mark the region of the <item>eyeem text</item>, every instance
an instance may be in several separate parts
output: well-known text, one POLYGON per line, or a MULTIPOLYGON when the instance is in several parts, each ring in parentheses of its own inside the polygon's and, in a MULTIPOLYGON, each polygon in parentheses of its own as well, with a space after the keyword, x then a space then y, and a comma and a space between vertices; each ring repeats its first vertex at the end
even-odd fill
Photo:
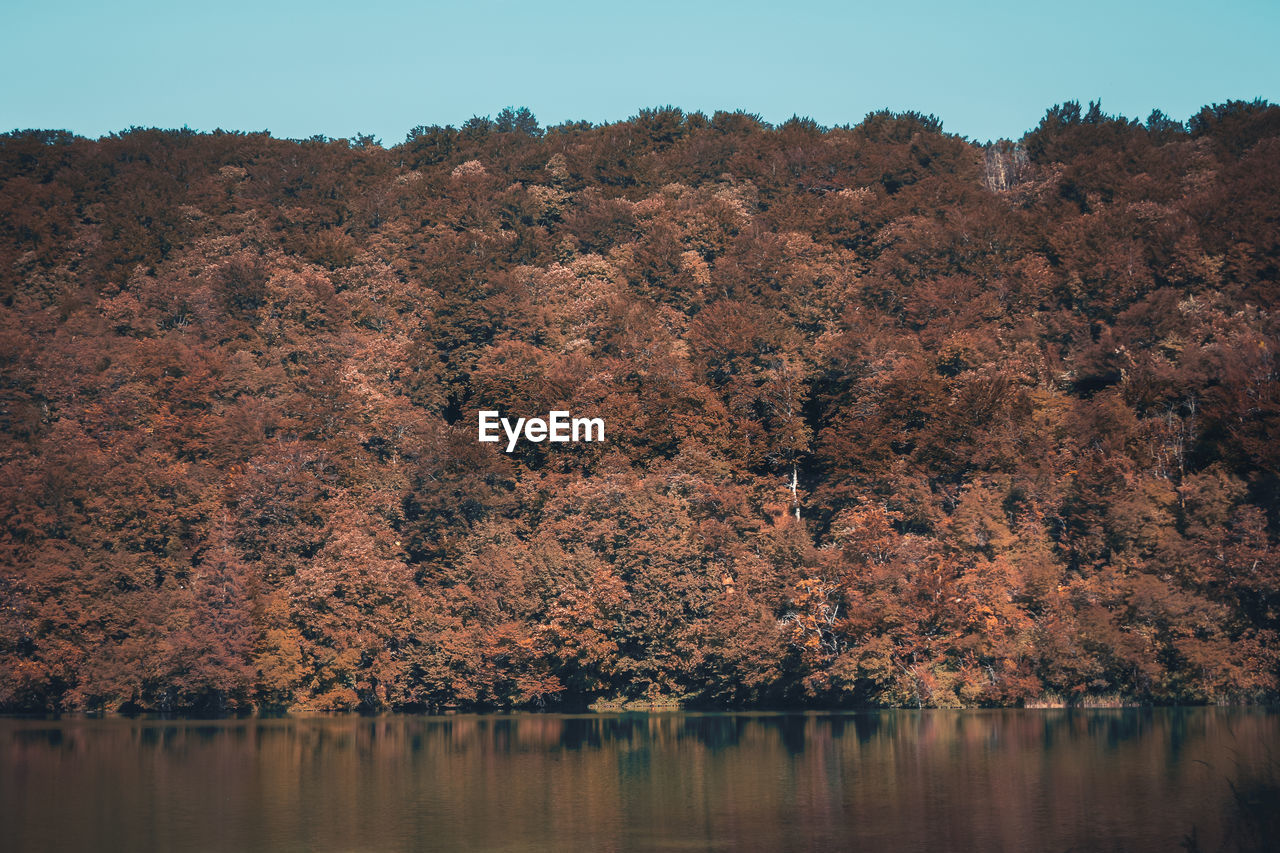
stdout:
POLYGON ((563 443, 594 442, 605 441, 605 425, 602 418, 584 418, 572 417, 568 411, 551 411, 546 418, 518 418, 513 422, 495 410, 480 410, 479 414, 478 437, 479 442, 498 442, 503 439, 499 431, 505 434, 507 442, 506 452, 512 453, 520 439, 535 443, 546 441, 563 443))

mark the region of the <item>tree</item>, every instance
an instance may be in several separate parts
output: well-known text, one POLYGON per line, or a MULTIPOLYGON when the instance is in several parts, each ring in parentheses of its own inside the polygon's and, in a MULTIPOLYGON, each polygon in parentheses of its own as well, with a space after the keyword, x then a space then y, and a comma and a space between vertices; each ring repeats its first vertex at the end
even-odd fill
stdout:
POLYGON ((540 137, 543 132, 534 114, 526 107, 514 108, 509 106, 503 108, 497 115, 494 121, 494 125, 497 132, 518 134, 530 137, 540 137))

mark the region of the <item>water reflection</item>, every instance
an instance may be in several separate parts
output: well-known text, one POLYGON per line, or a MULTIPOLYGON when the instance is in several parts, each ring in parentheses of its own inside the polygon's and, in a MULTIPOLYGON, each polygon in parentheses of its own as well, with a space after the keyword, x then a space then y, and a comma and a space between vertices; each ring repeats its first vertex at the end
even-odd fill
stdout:
POLYGON ((1261 710, 1165 709, 1132 711, 905 711, 840 715, 695 714, 556 716, 351 717, 201 722, 140 720, 0 721, 0 820, 7 849, 182 850, 1069 850, 1176 850, 1193 827, 1201 849, 1233 848, 1254 829, 1237 827, 1230 782, 1275 773, 1268 756, 1280 756, 1280 718, 1261 710))

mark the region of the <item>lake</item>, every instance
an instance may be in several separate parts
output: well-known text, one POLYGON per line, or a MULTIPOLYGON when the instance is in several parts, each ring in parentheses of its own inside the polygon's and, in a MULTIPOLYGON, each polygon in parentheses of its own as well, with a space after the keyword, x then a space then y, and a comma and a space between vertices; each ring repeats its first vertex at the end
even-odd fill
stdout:
POLYGON ((1191 836, 1196 850, 1265 849, 1276 829, 1280 715, 1263 709, 1188 708, 1123 710, 891 711, 858 713, 542 715, 331 717, 202 721, 138 719, 0 720, 0 847, 7 850, 194 851, 314 851, 485 850, 500 851, 941 850, 1176 851, 1191 836))

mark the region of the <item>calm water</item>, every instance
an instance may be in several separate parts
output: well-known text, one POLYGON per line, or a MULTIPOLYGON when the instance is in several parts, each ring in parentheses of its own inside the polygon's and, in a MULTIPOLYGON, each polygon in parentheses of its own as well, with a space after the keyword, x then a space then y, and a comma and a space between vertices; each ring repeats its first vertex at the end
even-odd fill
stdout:
POLYGON ((300 850, 866 850, 1177 850, 1193 828, 1201 850, 1265 849, 1265 814, 1280 814, 1274 786, 1280 754, 1280 715, 1261 710, 1177 709, 1109 711, 902 711, 854 714, 686 714, 559 716, 344 717, 203 722, 146 720, 0 721, 0 850, 300 850))

